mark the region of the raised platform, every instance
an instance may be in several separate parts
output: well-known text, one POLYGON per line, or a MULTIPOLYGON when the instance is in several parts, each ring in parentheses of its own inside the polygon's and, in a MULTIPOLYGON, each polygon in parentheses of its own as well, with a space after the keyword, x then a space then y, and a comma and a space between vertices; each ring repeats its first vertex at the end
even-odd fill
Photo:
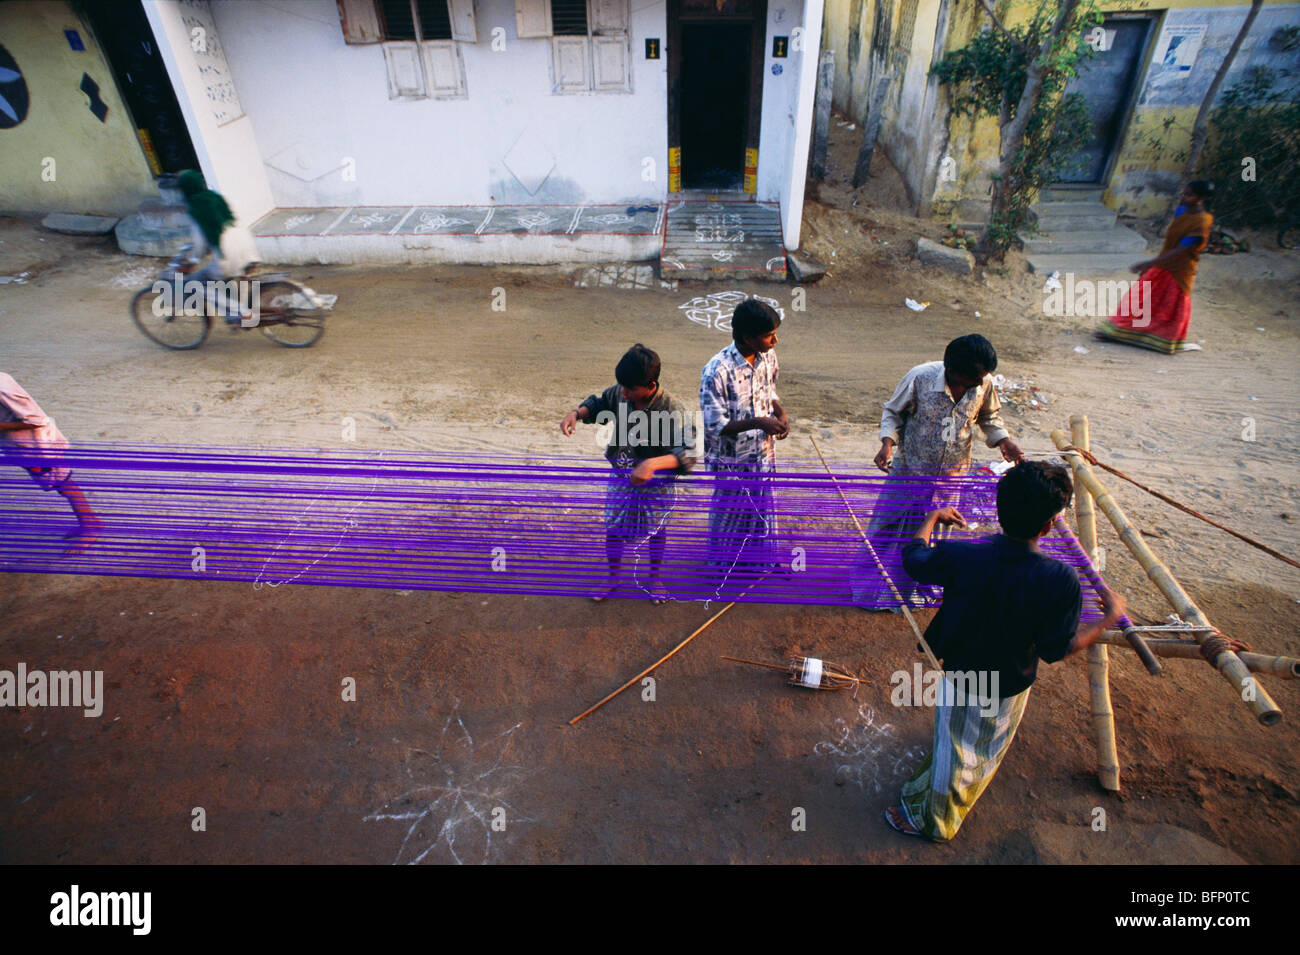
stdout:
POLYGON ((424 264, 551 264, 650 261, 659 256, 665 211, 663 203, 629 204, 555 205, 336 207, 274 209, 251 226, 263 261, 278 264, 424 264))

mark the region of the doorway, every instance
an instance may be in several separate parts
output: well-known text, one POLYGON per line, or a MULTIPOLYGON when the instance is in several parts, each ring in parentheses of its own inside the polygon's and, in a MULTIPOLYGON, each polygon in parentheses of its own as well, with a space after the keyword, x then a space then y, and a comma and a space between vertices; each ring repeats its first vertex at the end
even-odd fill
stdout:
POLYGON ((160 53, 140 0, 108 3, 102 1, 85 3, 82 9, 105 55, 154 175, 199 168, 196 155, 160 53))
POLYGON ((1086 185, 1104 185, 1117 154, 1137 91, 1138 72, 1144 60, 1154 18, 1149 16, 1106 18, 1102 27, 1106 36, 1105 47, 1082 66, 1077 76, 1071 79, 1066 88, 1067 93, 1081 93, 1086 97, 1092 122, 1089 141, 1071 157, 1058 179, 1060 183, 1086 185))
POLYGON ((743 180, 751 29, 747 24, 725 23, 683 23, 682 28, 682 97, 681 106, 682 184, 685 189, 741 190, 743 180))
POLYGON ((759 138, 767 0, 669 0, 666 51, 669 63, 668 126, 671 167, 674 154, 680 157, 680 183, 670 185, 670 191, 688 190, 754 192, 759 138))

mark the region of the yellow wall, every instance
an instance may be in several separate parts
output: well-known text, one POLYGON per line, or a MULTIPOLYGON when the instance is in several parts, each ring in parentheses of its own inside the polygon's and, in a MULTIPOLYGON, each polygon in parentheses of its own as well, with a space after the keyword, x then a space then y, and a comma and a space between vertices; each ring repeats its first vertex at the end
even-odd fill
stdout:
POLYGON ((31 104, 26 119, 15 127, 0 130, 0 210, 36 212, 62 211, 121 215, 135 212, 141 200, 159 195, 109 67, 87 25, 61 0, 0 2, 0 41, 16 62, 26 81, 31 104), (90 112, 88 96, 79 89, 84 72, 94 80, 109 111, 103 123, 90 112), (63 30, 76 29, 86 50, 73 51, 63 30), (54 159, 53 182, 42 179, 46 156, 54 159))
MULTIPOLYGON (((1120 141, 1102 199, 1120 213, 1138 216, 1158 215, 1168 210, 1171 185, 1181 173, 1182 161, 1178 155, 1186 150, 1200 99, 1191 96, 1186 102, 1146 104, 1137 99, 1120 141), (1159 144, 1151 144, 1146 134, 1159 134, 1159 144), (1173 120, 1168 132, 1164 130, 1166 120, 1173 120)), ((991 118, 976 120, 951 118, 949 124, 949 154, 956 162, 956 181, 937 182, 934 211, 940 214, 952 212, 962 219, 978 219, 979 202, 986 204, 991 174, 996 171, 1000 137, 996 121, 991 118)), ((1146 54, 1135 80, 1140 92, 1147 81, 1151 55, 1165 19, 1172 13, 1212 8, 1247 7, 1250 0, 1154 0, 1150 3, 1103 3, 1102 12, 1156 13, 1157 17, 1146 54)), ((1224 91, 1235 82, 1238 69, 1248 64, 1253 55, 1251 44, 1261 44, 1279 22, 1297 22, 1296 1, 1266 3, 1225 84, 1224 91)), ((963 47, 985 19, 975 4, 960 4, 954 12, 947 43, 948 50, 963 47)), ((1019 22, 1031 7, 1031 0, 1016 0, 1015 4, 998 3, 999 13, 1008 13, 1007 23, 1019 22)), ((1206 64, 1217 69, 1217 60, 1206 64)))

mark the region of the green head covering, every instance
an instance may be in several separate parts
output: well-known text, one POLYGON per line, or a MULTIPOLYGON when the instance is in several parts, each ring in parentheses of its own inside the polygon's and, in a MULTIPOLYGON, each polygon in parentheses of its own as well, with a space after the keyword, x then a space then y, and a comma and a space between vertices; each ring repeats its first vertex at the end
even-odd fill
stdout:
POLYGON ((223 197, 217 192, 207 189, 202 174, 195 170, 186 170, 177 177, 177 184, 184 197, 190 214, 199 226, 205 238, 214 250, 219 251, 221 234, 226 226, 234 221, 234 216, 223 197))

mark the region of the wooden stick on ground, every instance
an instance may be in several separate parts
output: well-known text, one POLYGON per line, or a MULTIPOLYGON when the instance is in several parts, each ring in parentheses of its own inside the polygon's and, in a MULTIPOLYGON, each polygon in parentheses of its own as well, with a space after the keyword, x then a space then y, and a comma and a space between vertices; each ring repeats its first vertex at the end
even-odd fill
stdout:
POLYGON ((942 672, 942 668, 924 637, 911 612, 907 602, 896 587, 872 546, 864 529, 856 517, 848 500, 831 471, 814 438, 810 435, 813 446, 844 504, 868 551, 911 627, 920 645, 933 668, 942 672))
MULTIPOLYGON (((1212 624, 1150 548, 1078 452, 1068 451, 1070 439, 1061 429, 1053 429, 1051 437, 1057 448, 1064 453, 1075 475, 1076 488, 1082 483, 1114 526, 1122 541, 1182 619, 1196 626, 1213 628, 1212 624)), ((1282 718, 1281 710, 1232 649, 1219 648, 1212 663, 1256 714, 1262 724, 1272 726, 1282 718)), ((1195 638, 1199 644, 1220 640, 1216 633, 1196 633, 1195 638)))
MULTIPOLYGON (((568 725, 573 726, 590 714, 643 678, 674 655, 710 626, 714 622, 736 605, 737 601, 731 601, 701 626, 684 639, 665 655, 583 712, 569 721, 568 725)), ((743 592, 746 594, 755 586, 758 580, 743 592)))
MULTIPOLYGON (((1109 662, 1107 646, 1095 642, 1087 648, 1091 710, 1098 751, 1098 777, 1103 788, 1117 793, 1121 787, 1113 713, 1109 685, 1109 662)), ((1092 499, 1086 488, 1078 486, 1075 490, 1075 512, 1079 540, 1089 561, 1095 566, 1097 551, 1095 512, 1092 499)), ((1076 415, 1070 418, 1072 440, 1076 447, 1088 451, 1090 438, 1088 418, 1076 415)))

